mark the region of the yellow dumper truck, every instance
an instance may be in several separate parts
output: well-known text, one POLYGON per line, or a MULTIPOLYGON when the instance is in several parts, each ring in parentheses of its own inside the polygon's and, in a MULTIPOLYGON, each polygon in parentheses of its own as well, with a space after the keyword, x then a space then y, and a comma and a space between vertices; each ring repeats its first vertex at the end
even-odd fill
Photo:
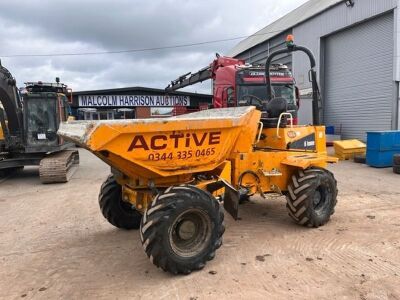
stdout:
POLYGON ((222 244, 222 236, 225 230, 223 208, 234 217, 238 218, 238 207, 241 199, 257 194, 263 197, 270 192, 286 195, 288 213, 296 223, 310 227, 317 227, 325 224, 334 212, 337 195, 336 182, 332 173, 326 170, 327 163, 338 161, 326 155, 325 127, 319 125, 318 89, 312 54, 306 49, 289 42, 288 48, 272 54, 266 64, 266 79, 269 93, 259 107, 250 106, 207 110, 171 118, 103 121, 76 121, 62 124, 58 133, 64 138, 72 141, 87 149, 111 166, 111 174, 101 187, 99 198, 100 208, 105 218, 116 227, 128 229, 140 229, 140 237, 145 251, 152 263, 166 271, 185 274, 203 268, 206 262, 214 258, 215 252, 222 244), (289 52, 298 50, 303 51, 310 56, 315 106, 314 111, 314 125, 304 126, 291 126, 285 99, 272 97, 269 79, 269 65, 273 57, 285 51, 289 52))

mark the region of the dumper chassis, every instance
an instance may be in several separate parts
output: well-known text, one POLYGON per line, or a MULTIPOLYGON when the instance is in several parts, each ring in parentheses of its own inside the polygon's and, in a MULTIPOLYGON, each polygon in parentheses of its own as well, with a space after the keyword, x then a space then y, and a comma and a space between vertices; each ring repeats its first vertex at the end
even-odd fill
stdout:
POLYGON ((254 107, 237 107, 207 110, 185 115, 163 119, 70 122, 61 125, 59 135, 87 149, 111 166, 112 174, 101 187, 99 202, 102 213, 109 222, 119 228, 140 230, 140 237, 145 252, 154 265, 174 274, 186 274, 203 268, 208 261, 214 258, 216 250, 222 245, 222 237, 225 230, 224 219, 224 210, 238 220, 240 198, 258 195, 264 198, 270 193, 286 195, 288 213, 295 223, 309 227, 318 227, 327 223, 334 211, 337 200, 337 184, 333 174, 326 169, 328 163, 335 163, 338 159, 327 156, 325 129, 319 122, 320 100, 315 70, 315 61, 309 49, 297 46, 289 39, 287 49, 272 53, 266 64, 266 78, 268 94, 263 104, 267 117, 254 107), (311 65, 310 75, 312 80, 314 125, 293 126, 283 98, 272 98, 269 77, 269 65, 274 56, 286 52, 303 51, 310 57, 311 65))

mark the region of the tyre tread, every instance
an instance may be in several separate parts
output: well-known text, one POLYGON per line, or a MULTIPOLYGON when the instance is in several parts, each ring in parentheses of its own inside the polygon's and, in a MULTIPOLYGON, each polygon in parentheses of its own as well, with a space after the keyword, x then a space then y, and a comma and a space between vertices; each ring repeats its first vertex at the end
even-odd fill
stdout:
POLYGON ((400 166, 400 154, 394 154, 393 159, 393 165, 396 166, 400 166))
POLYGON ((140 213, 134 210, 127 216, 121 209, 118 201, 121 200, 117 197, 121 197, 121 187, 116 181, 113 175, 110 175, 102 185, 100 191, 98 200, 100 209, 103 215, 108 222, 118 228, 125 229, 139 229, 140 221, 142 217, 140 213))
POLYGON ((149 208, 145 213, 141 223, 140 234, 143 247, 147 256, 149 257, 153 264, 165 271, 174 274, 189 274, 193 270, 199 270, 203 268, 207 261, 215 258, 215 252, 222 244, 222 236, 225 230, 223 209, 216 199, 210 193, 189 185, 182 185, 168 188, 162 193, 156 196, 149 208), (162 248, 160 242, 162 237, 158 234, 164 223, 169 217, 171 211, 184 202, 189 201, 192 197, 206 201, 210 201, 213 205, 214 209, 218 212, 219 219, 216 225, 218 228, 215 239, 212 238, 211 243, 210 250, 204 258, 190 265, 177 264, 167 255, 166 250, 162 248), (179 201, 176 196, 179 193, 179 201), (158 206, 157 210, 151 210, 158 206))
POLYGON ((288 187, 287 202, 286 206, 290 217, 298 224, 309 227, 318 227, 327 223, 334 212, 334 208, 337 203, 337 183, 332 173, 326 169, 316 168, 312 168, 304 170, 300 170, 295 174, 293 176, 291 182, 288 187), (332 209, 327 217, 321 221, 313 220, 310 216, 308 204, 316 189, 319 181, 319 176, 323 176, 325 174, 330 176, 334 183, 335 189, 333 199, 332 209))
POLYGON ((400 174, 400 165, 394 165, 393 168, 393 172, 396 174, 400 174))

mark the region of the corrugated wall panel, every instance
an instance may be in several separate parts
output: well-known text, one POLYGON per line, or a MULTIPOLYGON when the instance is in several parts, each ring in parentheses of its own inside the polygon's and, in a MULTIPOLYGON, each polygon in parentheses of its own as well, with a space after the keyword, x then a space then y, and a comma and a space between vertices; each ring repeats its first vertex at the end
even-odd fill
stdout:
MULTIPOLYGON (((247 63, 258 64, 264 64, 269 54, 270 53, 275 51, 286 47, 285 45, 286 35, 291 34, 291 30, 284 33, 280 34, 268 41, 260 44, 244 52, 237 56, 237 58, 245 59, 247 63)), ((291 70, 292 62, 292 55, 289 54, 287 55, 278 56, 274 61, 274 63, 282 63, 287 65, 291 70)))
POLYGON ((324 85, 325 89, 324 98, 324 120, 326 125, 334 125, 337 129, 341 128, 343 138, 351 138, 366 139, 365 132, 371 130, 390 130, 392 125, 392 113, 394 84, 393 77, 393 55, 394 47, 393 43, 394 25, 393 12, 334 34, 326 38, 324 47, 325 51, 324 59, 325 80, 324 85))
MULTIPOLYGON (((322 37, 327 36, 333 33, 355 24, 360 23, 381 14, 391 11, 397 7, 398 0, 355 0, 355 4, 353 8, 346 7, 345 3, 341 3, 305 22, 300 24, 293 28, 293 33, 297 44, 305 46, 312 50, 317 62, 317 71, 318 75, 323 74, 324 57, 319 54, 325 52, 321 43, 322 37)), ((310 67, 309 62, 304 54, 298 53, 293 53, 293 72, 298 86, 301 90, 310 88, 312 83, 309 83, 307 75, 310 67)), ((311 120, 311 102, 304 98, 299 114, 299 121, 304 124, 311 120)), ((324 90, 324 84, 322 77, 319 84, 322 91, 324 90)), ((393 104, 396 100, 396 96, 393 94, 393 104)))
MULTIPOLYGON (((367 20, 373 17, 392 10, 397 7, 397 0, 355 0, 355 5, 351 8, 346 6, 344 2, 337 5, 307 21, 293 28, 293 33, 297 44, 305 46, 312 50, 317 62, 317 72, 320 73, 320 62, 324 60, 320 55, 321 47, 320 42, 322 37, 326 36, 342 29, 367 20)), ((309 63, 304 54, 298 53, 293 53, 293 72, 300 89, 305 89, 311 87, 311 85, 306 78, 309 70, 309 63)))

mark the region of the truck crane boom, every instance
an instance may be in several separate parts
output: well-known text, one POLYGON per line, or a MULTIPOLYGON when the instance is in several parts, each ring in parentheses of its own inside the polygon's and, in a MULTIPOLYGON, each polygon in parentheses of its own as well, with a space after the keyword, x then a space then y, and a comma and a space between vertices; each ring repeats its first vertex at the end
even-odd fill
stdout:
POLYGON ((171 81, 171 83, 164 89, 168 92, 176 91, 176 90, 207 80, 212 78, 211 71, 210 67, 205 67, 197 72, 197 73, 193 74, 190 72, 181 76, 175 80, 171 81))
POLYGON ((229 66, 240 65, 245 65, 245 61, 243 60, 233 58, 229 57, 221 56, 217 53, 216 58, 209 66, 203 68, 194 74, 190 72, 181 76, 175 80, 171 81, 171 83, 164 89, 168 92, 172 92, 185 87, 211 79, 215 79, 216 71, 220 68, 229 66))

